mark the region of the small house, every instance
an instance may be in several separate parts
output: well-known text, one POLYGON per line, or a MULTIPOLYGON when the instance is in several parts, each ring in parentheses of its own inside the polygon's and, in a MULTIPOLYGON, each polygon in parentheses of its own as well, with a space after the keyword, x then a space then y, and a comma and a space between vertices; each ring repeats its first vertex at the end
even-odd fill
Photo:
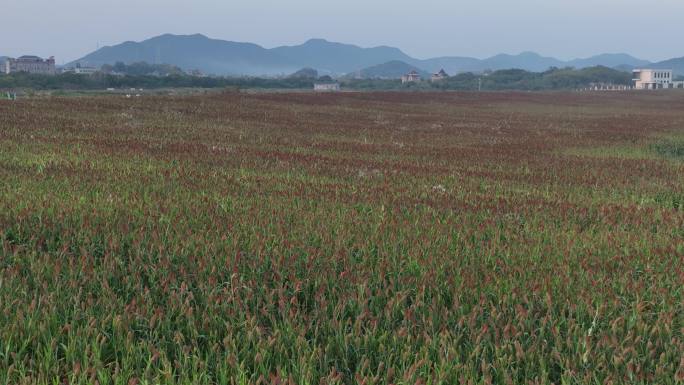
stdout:
POLYGON ((341 90, 340 85, 341 84, 334 82, 336 83, 315 83, 314 86, 314 91, 321 92, 337 92, 341 90))
POLYGON ((441 69, 439 72, 435 73, 431 76, 431 81, 434 82, 440 81, 445 79, 449 77, 449 75, 443 70, 445 69, 441 69))

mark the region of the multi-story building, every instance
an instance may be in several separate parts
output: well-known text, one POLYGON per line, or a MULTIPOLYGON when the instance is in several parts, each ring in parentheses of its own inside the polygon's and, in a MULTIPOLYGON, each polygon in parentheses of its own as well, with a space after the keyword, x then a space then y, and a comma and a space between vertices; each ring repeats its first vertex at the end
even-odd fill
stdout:
POLYGON ((633 79, 636 89, 659 89, 680 88, 684 88, 684 82, 680 81, 673 81, 673 71, 664 69, 635 69, 633 72, 633 79))
POLYGON ((25 72, 35 74, 43 74, 52 75, 56 74, 56 69, 54 56, 47 59, 43 59, 36 56, 22 56, 16 59, 6 58, 4 72, 7 74, 18 72, 25 72))
POLYGON ((412 71, 401 77, 402 84, 417 82, 421 82, 421 77, 419 73, 417 71, 413 70, 412 71))

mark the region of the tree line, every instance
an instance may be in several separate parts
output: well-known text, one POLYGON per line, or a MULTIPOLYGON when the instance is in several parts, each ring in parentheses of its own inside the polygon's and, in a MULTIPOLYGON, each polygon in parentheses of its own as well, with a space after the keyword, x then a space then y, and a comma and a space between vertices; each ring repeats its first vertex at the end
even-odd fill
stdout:
MULTIPOLYGON (((322 79, 293 77, 281 78, 237 77, 212 77, 192 76, 171 68, 163 68, 170 71, 164 76, 138 73, 153 69, 158 73, 161 68, 147 67, 139 67, 127 74, 100 72, 90 75, 67 73, 55 75, 43 75, 23 73, 0 75, 0 90, 30 89, 35 90, 94 90, 136 88, 154 89, 175 88, 292 89, 311 89, 316 81, 330 81, 329 77, 322 79)), ((402 84, 400 80, 364 79, 345 79, 339 81, 343 89, 358 90, 542 90, 567 90, 581 88, 596 84, 632 85, 631 73, 600 66, 576 70, 572 68, 552 68, 544 72, 532 72, 516 69, 495 71, 487 74, 463 73, 435 82, 424 81, 416 83, 402 84)), ((114 65, 111 70, 115 72, 114 65)))

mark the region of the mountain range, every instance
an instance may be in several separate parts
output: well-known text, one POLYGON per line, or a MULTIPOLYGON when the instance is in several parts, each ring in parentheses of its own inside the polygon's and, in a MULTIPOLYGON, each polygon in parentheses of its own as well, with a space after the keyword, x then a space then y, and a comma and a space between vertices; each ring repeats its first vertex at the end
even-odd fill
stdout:
POLYGON ((128 64, 144 61, 153 64, 171 64, 186 70, 198 69, 204 73, 217 75, 278 76, 292 73, 304 67, 316 69, 321 74, 337 76, 354 73, 376 73, 383 77, 377 66, 382 65, 395 71, 398 61, 426 72, 435 72, 443 68, 450 74, 515 68, 537 72, 544 71, 551 67, 569 67, 582 68, 600 65, 625 70, 646 66, 657 68, 673 68, 677 74, 684 75, 684 57, 655 63, 633 57, 627 54, 604 54, 587 58, 564 61, 555 58, 542 56, 532 52, 526 52, 516 55, 502 54, 484 59, 450 56, 425 59, 415 59, 397 48, 386 46, 363 48, 355 45, 332 42, 322 39, 312 39, 300 45, 279 47, 268 49, 256 44, 212 39, 200 34, 190 35, 178 35, 166 34, 139 42, 128 41, 117 45, 104 47, 66 65, 72 66, 78 63, 85 66, 98 66, 120 62, 128 64))

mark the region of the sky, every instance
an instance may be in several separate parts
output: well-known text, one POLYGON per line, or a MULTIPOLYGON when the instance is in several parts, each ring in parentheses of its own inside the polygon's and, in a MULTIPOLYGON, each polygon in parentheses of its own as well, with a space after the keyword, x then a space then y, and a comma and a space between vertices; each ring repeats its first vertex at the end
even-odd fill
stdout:
POLYGON ((420 0, 416 1, 394 0, 109 0, 2 0, 0 18, 4 32, 0 34, 0 54, 13 57, 32 53, 44 57, 55 56, 58 63, 64 63, 81 57, 104 45, 114 45, 128 40, 139 41, 165 33, 184 34, 201 33, 213 38, 256 43, 265 47, 300 44, 311 38, 320 38, 367 47, 386 45, 398 47, 411 56, 422 59, 440 56, 469 56, 483 58, 500 53, 516 54, 527 50, 565 60, 603 53, 628 53, 640 58, 654 61, 684 56, 684 0, 420 0))

